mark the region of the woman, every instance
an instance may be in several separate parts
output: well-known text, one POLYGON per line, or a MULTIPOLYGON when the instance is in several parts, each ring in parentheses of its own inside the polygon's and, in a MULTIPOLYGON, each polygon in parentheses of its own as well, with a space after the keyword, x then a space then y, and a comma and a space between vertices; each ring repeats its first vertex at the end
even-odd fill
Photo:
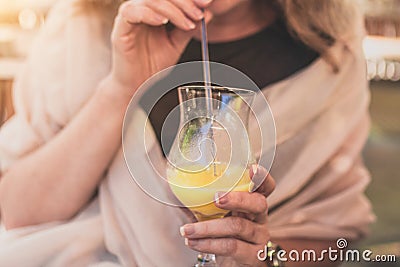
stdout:
MULTIPOLYGON (((312 248, 318 251, 334 246, 337 238, 356 240, 364 234, 372 217, 369 205, 362 193, 369 179, 360 159, 360 152, 368 131, 367 107, 368 97, 363 57, 360 50, 362 34, 352 0, 313 1, 289 0, 274 1, 208 0, 158 0, 126 1, 116 12, 120 3, 113 1, 63 0, 55 7, 38 39, 26 68, 16 85, 15 98, 16 115, 5 125, 0 134, 2 176, 0 182, 0 206, 2 222, 8 230, 0 240, 0 265, 85 265, 96 262, 109 262, 130 266, 188 266, 193 258, 193 250, 217 254, 220 262, 226 266, 267 266, 257 258, 257 252, 271 240, 287 251, 294 249, 312 248), (277 188, 272 195, 274 183, 270 175, 257 193, 230 193, 217 204, 225 209, 247 213, 244 217, 235 216, 201 223, 190 223, 182 211, 151 201, 130 179, 123 162, 120 136, 125 109, 136 90, 150 76, 171 65, 198 58, 199 22, 203 17, 207 19, 212 60, 221 61, 242 70, 258 83, 269 101, 276 120, 277 134, 277 154, 271 173, 277 181, 277 188), (186 240, 179 236, 178 228, 183 225, 180 231, 186 240), (266 195, 270 212, 267 216, 266 195), (98 197, 93 197, 99 187, 98 197)), ((159 113, 149 114, 157 136, 161 119, 159 113)), ((142 172, 151 176, 152 171, 140 164, 144 155, 138 152, 137 159, 142 172)), ((307 262, 307 266, 327 266, 335 262, 307 262)), ((287 266, 304 266, 302 262, 293 261, 287 266)), ((158 109, 169 110, 170 106, 160 104, 158 109)), ((163 157, 154 144, 156 155, 163 157)))

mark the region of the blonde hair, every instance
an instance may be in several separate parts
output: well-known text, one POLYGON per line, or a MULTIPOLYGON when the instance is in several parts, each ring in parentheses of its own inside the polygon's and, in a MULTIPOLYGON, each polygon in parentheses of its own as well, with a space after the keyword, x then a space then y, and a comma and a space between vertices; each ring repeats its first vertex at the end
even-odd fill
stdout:
MULTIPOLYGON (((299 39, 308 46, 322 55, 329 64, 331 64, 335 72, 339 70, 339 63, 330 52, 329 48, 338 41, 345 41, 353 37, 356 33, 356 14, 358 14, 358 0, 273 0, 275 6, 286 21, 289 29, 293 36, 299 39)), ((115 16, 120 4, 127 0, 78 0, 86 10, 108 11, 111 16, 115 16)), ((264 1, 272 1, 270 0, 261 0, 264 1)))
POLYGON ((289 27, 293 35, 297 37, 304 43, 319 53, 331 64, 336 72, 339 68, 339 63, 330 52, 329 48, 334 44, 339 41, 345 42, 355 37, 357 30, 358 18, 362 15, 358 13, 358 0, 277 0, 289 27))

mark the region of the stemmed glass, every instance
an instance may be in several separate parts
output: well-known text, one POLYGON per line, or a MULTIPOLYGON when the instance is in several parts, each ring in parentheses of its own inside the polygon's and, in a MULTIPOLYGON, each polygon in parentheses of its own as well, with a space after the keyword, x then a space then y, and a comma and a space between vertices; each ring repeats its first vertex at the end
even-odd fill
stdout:
MULTIPOLYGON (((167 157, 168 161, 167 174, 168 181, 173 192, 182 204, 191 210, 199 222, 223 217, 229 212, 214 206, 216 192, 225 193, 232 191, 250 191, 252 184, 249 174, 249 167, 254 161, 249 139, 248 124, 251 106, 255 96, 255 92, 248 90, 214 86, 211 87, 212 97, 212 114, 205 108, 210 98, 206 99, 205 86, 185 86, 178 88, 179 96, 180 125, 175 140, 167 157)), ((197 261, 194 266, 217 266, 215 255, 202 253, 198 257, 197 261)))

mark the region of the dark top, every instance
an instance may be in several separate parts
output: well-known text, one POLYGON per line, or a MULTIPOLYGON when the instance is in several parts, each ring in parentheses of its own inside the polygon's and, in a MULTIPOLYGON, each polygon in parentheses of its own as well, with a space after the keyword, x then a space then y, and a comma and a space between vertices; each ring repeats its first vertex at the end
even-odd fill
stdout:
MULTIPOLYGON (((249 76, 261 89, 271 84, 284 79, 307 66, 315 60, 319 55, 299 41, 292 37, 288 31, 286 25, 280 19, 259 32, 239 40, 217 43, 209 43, 209 49, 210 61, 218 62, 228 65, 237 69, 249 76)), ((160 142, 161 128, 165 119, 172 109, 178 105, 178 97, 177 90, 172 90, 165 95, 160 100, 154 107, 150 113, 149 119, 153 126, 158 139, 160 142)), ((201 42, 194 39, 189 43, 181 57, 179 63, 202 60, 201 53, 201 42)))

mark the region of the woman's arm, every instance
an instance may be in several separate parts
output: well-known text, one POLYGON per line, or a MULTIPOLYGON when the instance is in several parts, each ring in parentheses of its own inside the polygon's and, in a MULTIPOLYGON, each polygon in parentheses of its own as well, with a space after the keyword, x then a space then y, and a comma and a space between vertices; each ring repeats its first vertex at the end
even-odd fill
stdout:
POLYGON ((106 79, 99 87, 96 93, 73 120, 55 137, 45 145, 13 164, 3 176, 0 185, 0 207, 2 219, 7 229, 58 220, 62 220, 72 217, 89 200, 120 143, 122 123, 125 110, 129 99, 125 97, 119 97, 112 93, 111 90, 119 91, 118 85, 110 79, 106 79))
POLYGON ((42 147, 15 162, 3 175, 0 182, 0 210, 3 221, 7 229, 71 218, 84 206, 93 194, 98 184, 120 143, 123 118, 129 100, 141 83, 157 72, 176 63, 193 34, 194 24, 204 17, 209 21, 211 14, 202 12, 201 8, 207 7, 211 2, 202 0, 184 1, 165 1, 162 6, 152 0, 128 1, 122 5, 116 18, 112 35, 113 60, 110 74, 100 85, 95 94, 69 124, 55 137, 42 147), (177 28, 167 32, 165 25, 170 20, 177 28))

